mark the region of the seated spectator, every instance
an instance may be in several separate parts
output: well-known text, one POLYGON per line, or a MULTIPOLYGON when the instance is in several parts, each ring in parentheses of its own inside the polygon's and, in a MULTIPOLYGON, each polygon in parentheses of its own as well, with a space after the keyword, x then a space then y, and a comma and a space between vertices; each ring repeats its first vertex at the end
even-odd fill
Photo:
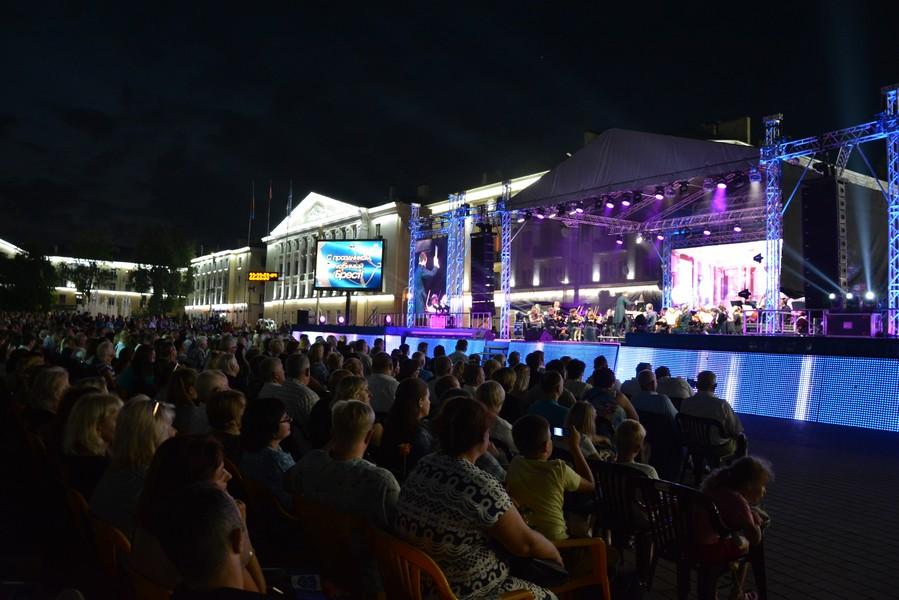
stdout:
POLYGON ((626 381, 621 384, 620 389, 621 392, 630 399, 637 395, 641 390, 638 379, 639 373, 646 370, 652 371, 652 366, 648 363, 642 362, 637 364, 636 369, 635 377, 626 381))
POLYGON ((468 359, 467 353, 468 347, 468 341, 464 339, 459 339, 455 345, 455 351, 448 356, 453 364, 460 362, 467 363, 468 359))
MULTIPOLYGON (((569 411, 565 424, 565 429, 575 428, 580 434, 580 451, 587 460, 607 460, 615 454, 610 449, 612 440, 596 435, 595 427, 596 419, 596 410, 591 404, 582 401, 576 403, 569 411), (597 443, 603 450, 602 454, 597 448, 597 443)), ((553 436, 553 444, 557 447, 570 453, 568 438, 553 436)))
MULTIPOLYGON (((434 373, 427 368, 427 354, 420 351, 418 351, 412 354, 411 360, 417 363, 419 367, 419 377, 426 382, 430 382, 434 377, 434 373)), ((428 343, 423 342, 426 348, 427 344, 428 343)))
POLYGON ((638 414, 643 412, 661 415, 669 418, 673 424, 677 411, 668 397, 659 393, 656 391, 657 385, 656 378, 653 372, 649 370, 643 370, 638 375, 638 382, 642 390, 631 399, 631 403, 638 414))
POLYGON ((507 366, 514 369, 517 365, 521 363, 520 352, 514 351, 509 354, 508 358, 508 362, 507 366))
POLYGON ((396 393, 396 397, 384 427, 383 440, 381 444, 379 464, 390 470, 401 482, 422 457, 433 451, 434 443, 430 433, 422 422, 430 413, 430 403, 427 385, 421 379, 411 378, 400 382, 396 393))
POLYGON ((519 363, 512 369, 515 376, 515 381, 510 390, 507 390, 506 397, 501 415, 506 420, 512 423, 525 414, 527 410, 527 396, 530 380, 530 370, 526 364, 519 363))
POLYGON ((377 414, 385 414, 389 412, 394 400, 399 382, 393 377, 393 361, 389 354, 379 353, 373 357, 372 368, 372 374, 367 379, 372 395, 371 405, 377 414))
POLYGON ((182 578, 183 588, 172 594, 172 600, 188 600, 212 598, 267 598, 267 594, 244 591, 244 572, 253 555, 246 526, 237 503, 228 494, 212 484, 198 484, 180 489, 169 496, 166 501, 152 510, 160 515, 156 518, 161 524, 157 535, 163 551, 182 578))
POLYGON ((120 530, 130 539, 134 531, 138 501, 143 487, 145 475, 157 447, 176 433, 172 425, 175 415, 174 408, 140 396, 130 400, 121 410, 117 418, 110 465, 98 483, 90 499, 90 510, 94 515, 120 530))
POLYGON ((635 458, 643 451, 646 434, 644 427, 637 421, 626 418, 615 431, 615 443, 617 451, 617 462, 639 470, 652 479, 660 479, 655 468, 647 464, 635 462, 635 458))
POLYGON ((284 488, 284 475, 295 463, 290 454, 281 449, 280 442, 289 436, 291 419, 287 414, 283 402, 275 398, 260 398, 250 403, 244 415, 241 437, 244 452, 241 458, 240 469, 244 476, 263 485, 286 507, 291 506, 291 498, 284 488))
MULTIPOLYGON (((370 405, 371 396, 366 379, 349 375, 346 371, 340 370, 334 373, 344 373, 348 374, 340 379, 329 399, 320 401, 313 406, 305 433, 312 448, 321 448, 328 444, 331 438, 332 408, 336 402, 343 400, 358 400, 370 405)), ((377 425, 376 431, 375 446, 380 440, 381 426, 377 425)))
POLYGON ((69 379, 68 372, 61 367, 39 367, 35 374, 28 395, 28 405, 22 413, 22 418, 27 430, 40 436, 46 444, 52 432, 53 424, 57 417, 61 400, 69 387, 69 379))
POLYGON ((505 392, 500 384, 495 381, 485 381, 476 391, 476 399, 484 404, 493 417, 493 423, 490 434, 491 441, 497 441, 501 443, 503 452, 498 457, 502 465, 508 466, 508 458, 506 452, 517 455, 517 451, 512 434, 512 425, 499 415, 505 400, 505 392))
POLYGON ((669 368, 664 366, 656 367, 655 373, 657 382, 657 392, 668 396, 675 408, 678 409, 683 401, 694 394, 690 386, 684 377, 672 377, 669 368))
POLYGON ((401 383, 408 379, 417 379, 420 375, 420 365, 417 360, 409 359, 401 360, 399 371, 396 380, 401 383))
MULTIPOLYGON (((209 484, 221 491, 226 491, 231 476, 224 466, 222 446, 210 436, 177 436, 160 445, 148 470, 139 505, 138 522, 129 559, 130 564, 143 576, 168 589, 174 589, 181 581, 181 576, 159 544, 159 534, 166 527, 165 516, 154 508, 166 503, 172 495, 185 488, 198 484, 209 484)), ((251 551, 251 559, 244 568, 242 589, 263 592, 267 586, 256 556, 251 551)), ((241 502, 237 502, 244 520, 246 515, 241 502)))
POLYGON ((206 434, 210 431, 210 427, 205 409, 205 405, 215 393, 229 389, 227 376, 219 370, 208 369, 198 374, 196 383, 197 397, 196 401, 197 410, 191 410, 190 419, 188 425, 188 433, 197 435, 206 434))
POLYGON ((563 507, 565 491, 592 494, 594 490, 593 475, 580 449, 581 435, 576 428, 569 429, 569 446, 574 465, 574 470, 561 460, 549 460, 553 450, 553 445, 549 421, 538 415, 527 415, 516 422, 513 428, 515 442, 521 454, 513 459, 507 474, 506 487, 530 525, 550 540, 560 540, 569 538, 563 507))
POLYGON ((374 413, 370 406, 357 400, 342 400, 335 403, 332 413, 332 442, 329 450, 311 450, 287 474, 287 487, 291 492, 303 494, 309 500, 332 507, 339 511, 363 515, 371 522, 381 527, 388 527, 391 522, 399 490, 399 484, 390 472, 371 463, 363 458, 373 435, 374 413))
MULTIPOLYGON (((593 374, 587 379, 587 383, 593 386, 595 386, 594 378, 596 373, 601 370, 609 368, 608 359, 603 355, 599 355, 595 357, 593 364, 593 374)), ((614 386, 616 390, 620 390, 621 384, 617 379, 614 386)))
POLYGON ((343 368, 343 356, 338 352, 332 352, 327 355, 325 361, 325 365, 329 373, 333 372, 339 369, 343 368))
POLYGON ((712 526, 706 514, 698 514, 696 518, 697 539, 700 545, 699 555, 703 561, 718 563, 727 563, 745 554, 751 546, 756 546, 761 543, 763 529, 769 521, 768 515, 758 506, 766 492, 766 486, 773 477, 773 473, 767 461, 751 456, 743 456, 729 465, 713 471, 702 483, 701 490, 714 500, 724 524, 730 531, 738 531, 742 534, 735 537, 721 538, 712 526))
MULTIPOLYGON (((559 404, 567 408, 573 406, 576 401, 575 395, 564 387, 564 382, 567 376, 567 370, 563 359, 552 360, 546 364, 544 373, 549 372, 555 372, 559 374, 563 381, 563 386, 561 394, 558 400, 559 404)), ((532 403, 540 398, 541 392, 538 385, 536 388, 530 390, 529 395, 528 402, 532 403)))
POLYGON ((62 462, 66 485, 80 492, 86 499, 91 498, 93 492, 109 465, 109 454, 115 437, 117 417, 123 405, 122 401, 115 395, 91 393, 81 397, 72 409, 67 421, 62 442, 62 462))
POLYGON ((96 374, 104 379, 107 389, 115 389, 115 370, 112 365, 115 356, 115 352, 113 343, 107 339, 98 344, 94 354, 93 368, 96 374))
POLYGON ((490 416, 483 404, 468 398, 455 398, 447 402, 434 426, 442 449, 423 458, 403 484, 397 504, 394 528, 397 534, 429 555, 443 571, 454 594, 468 600, 496 598, 509 590, 528 589, 539 600, 555 597, 549 591, 529 582, 510 576, 506 561, 493 546, 497 542, 510 555, 541 558, 561 563, 561 556, 554 545, 526 524, 499 482, 473 464, 487 450, 490 416), (468 490, 463 495, 457 490, 468 490))
POLYGON ((586 367, 584 362, 577 359, 573 359, 568 364, 566 368, 566 372, 565 389, 572 393, 575 399, 579 401, 583 399, 584 395, 592 386, 582 380, 586 367))
POLYGON ((717 377, 713 371, 702 371, 697 376, 697 393, 683 402, 680 410, 681 414, 714 420, 721 424, 725 438, 721 438, 716 430, 712 430, 712 443, 720 445, 717 456, 722 457, 738 454, 743 455, 746 450, 742 424, 728 402, 715 396, 714 393, 717 386, 717 377))
POLYGON ((214 394, 206 404, 206 411, 212 436, 220 442, 224 450, 224 456, 235 466, 240 466, 242 457, 241 428, 247 404, 245 396, 242 392, 235 390, 222 390, 214 394))
POLYGON ((477 387, 481 385, 485 380, 484 370, 478 364, 468 363, 465 367, 463 372, 462 387, 465 389, 474 397, 477 387))
POLYGON ((502 366, 499 362, 491 358, 490 360, 485 361, 482 367, 485 379, 485 380, 489 380, 492 376, 493 372, 501 368, 502 366))
POLYGON ((355 356, 344 359, 342 368, 348 371, 354 376, 365 377, 363 364, 359 358, 355 356))
POLYGON ((174 425, 180 435, 186 435, 191 433, 191 424, 205 421, 205 417, 194 414, 205 409, 199 406, 197 386, 198 372, 188 367, 177 370, 170 378, 168 392, 166 396, 171 404, 175 406, 176 415, 174 425))
MULTIPOLYGON (((283 389, 286 393, 281 397, 289 414, 293 420, 292 428, 294 437, 301 436, 305 428, 314 405, 320 400, 320 396, 309 387, 311 376, 310 366, 307 355, 301 354, 291 354, 287 359, 285 366, 285 380, 282 385, 283 389)), ((357 359, 346 360, 345 366, 359 367, 361 372, 361 364, 357 359)))
POLYGON ((323 386, 327 384, 329 372, 324 362, 324 344, 317 342, 310 347, 308 354, 310 366, 311 377, 317 380, 323 386))
POLYGON ((228 380, 228 388, 241 390, 245 387, 245 383, 240 376, 241 372, 240 362, 237 355, 224 352, 216 356, 215 360, 210 361, 210 369, 218 370, 225 374, 228 380))
POLYGON ((638 414, 627 397, 615 389, 615 375, 609 368, 599 369, 594 374, 594 387, 586 393, 584 399, 596 408, 598 420, 603 422, 603 427, 597 422, 597 433, 610 438, 617 427, 625 418, 639 420, 638 414))
MULTIPOLYGON (((436 357, 432 360, 433 377, 426 383, 428 384, 430 396, 432 400, 432 404, 436 404, 439 394, 436 390, 437 381, 442 377, 449 375, 452 369, 452 364, 448 357, 444 356, 436 357)), ((436 409, 438 407, 434 406, 432 407, 436 409)))
POLYGON ((125 397, 131 397, 141 394, 151 395, 155 392, 154 369, 156 358, 156 353, 151 344, 141 344, 136 348, 130 363, 119 375, 116 380, 117 388, 121 390, 125 397))
POLYGON ((544 373, 539 389, 540 393, 540 399, 531 404, 527 411, 527 415, 539 415, 548 421, 552 427, 564 427, 569 409, 559 404, 558 400, 562 396, 563 386, 562 376, 558 373, 551 371, 544 373))

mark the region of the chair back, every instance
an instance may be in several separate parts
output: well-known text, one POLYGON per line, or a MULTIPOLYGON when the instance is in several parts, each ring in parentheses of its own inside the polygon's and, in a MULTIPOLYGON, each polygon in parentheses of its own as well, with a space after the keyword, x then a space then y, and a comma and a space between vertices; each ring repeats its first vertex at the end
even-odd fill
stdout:
POLYGON ((680 431, 676 421, 666 414, 643 411, 638 411, 640 423, 647 430, 646 441, 649 447, 649 455, 644 457, 646 462, 655 468, 662 479, 671 480, 676 480, 683 456, 680 431))
POLYGON ((373 553, 378 563, 386 597, 392 600, 424 600, 425 596, 422 591, 422 574, 431 579, 433 596, 440 600, 457 600, 439 566, 425 553, 411 545, 383 531, 372 527, 369 531, 369 538, 373 553))
POLYGON ((602 461, 587 461, 593 473, 598 493, 597 508, 598 523, 602 528, 625 534, 631 533, 635 529, 634 512, 636 508, 634 491, 629 482, 631 478, 647 476, 642 472, 626 465, 602 461))
POLYGON ((498 450, 502 452, 506 458, 507 462, 511 462, 514 457, 514 453, 512 452, 510 447, 503 441, 497 438, 491 437, 490 440, 498 450))
POLYGON ((242 474, 237 466, 226 457, 223 460, 224 469, 232 476, 227 485, 228 491, 234 498, 247 502, 249 494, 242 474))
POLYGON ((683 442, 691 452, 702 450, 719 445, 721 443, 713 441, 712 434, 713 430, 717 431, 718 439, 726 439, 727 437, 720 422, 715 420, 687 415, 682 413, 678 413, 676 420, 683 442))
POLYGON ((122 566, 130 581, 130 590, 134 600, 169 600, 171 596, 172 591, 150 579, 144 575, 132 565, 130 559, 126 559, 122 561, 122 566))
POLYGON ((99 565, 105 576, 110 580, 120 581, 124 572, 124 563, 131 551, 131 544, 125 535, 119 530, 91 514, 88 514, 89 525, 97 555, 99 565))
POLYGON ((713 500, 696 489, 670 482, 645 478, 635 478, 630 481, 644 509, 645 515, 648 521, 653 542, 660 556, 669 560, 695 562, 697 546, 695 516, 699 511, 705 511, 715 529, 723 536, 728 533, 722 522, 718 509, 713 500))
POLYGON ((363 552, 366 521, 361 516, 340 512, 296 494, 294 509, 300 521, 303 533, 303 539, 313 547, 312 560, 319 569, 323 578, 344 590, 351 592, 353 597, 363 597, 366 593, 363 576, 360 569, 367 562, 371 564, 371 556, 360 556, 363 552))
POLYGON ((89 520, 89 505, 81 493, 74 489, 68 487, 65 491, 66 503, 72 525, 80 540, 88 545, 91 545, 92 537, 89 520))

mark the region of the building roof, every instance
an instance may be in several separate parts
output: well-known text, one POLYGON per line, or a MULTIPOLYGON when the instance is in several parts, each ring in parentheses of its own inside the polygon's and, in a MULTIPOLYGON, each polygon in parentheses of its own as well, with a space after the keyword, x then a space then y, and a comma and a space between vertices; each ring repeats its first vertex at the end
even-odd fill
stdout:
POLYGON ((529 208, 555 203, 581 200, 588 196, 655 185, 662 185, 685 179, 734 171, 744 171, 758 164, 759 150, 752 147, 620 129, 610 129, 547 173, 536 182, 513 197, 510 202, 510 209, 529 208))

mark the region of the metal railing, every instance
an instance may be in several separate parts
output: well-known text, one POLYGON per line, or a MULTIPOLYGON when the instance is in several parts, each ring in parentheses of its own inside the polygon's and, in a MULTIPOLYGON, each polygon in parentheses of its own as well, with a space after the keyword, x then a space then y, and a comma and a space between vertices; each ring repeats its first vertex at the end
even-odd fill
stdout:
MULTIPOLYGON (((463 312, 461 313, 416 313, 412 315, 413 319, 412 326, 419 328, 442 329, 484 329, 490 331, 493 327, 494 315, 488 312, 478 313, 463 312)), ((403 327, 407 326, 407 313, 393 312, 395 313, 381 313, 374 315, 372 325, 384 326, 403 327)))
POLYGON ((783 310, 753 309, 746 309, 743 313, 743 335, 770 335, 793 336, 826 335, 828 309, 783 310), (770 317, 773 324, 773 330, 765 330, 766 319, 770 317))

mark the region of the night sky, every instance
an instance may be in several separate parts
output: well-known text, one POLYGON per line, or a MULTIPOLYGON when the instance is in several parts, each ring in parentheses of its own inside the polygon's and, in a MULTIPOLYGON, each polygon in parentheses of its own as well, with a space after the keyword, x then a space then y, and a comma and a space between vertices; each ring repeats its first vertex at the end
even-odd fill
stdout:
MULTIPOLYGON (((271 9, 252 14, 225 11, 217 4, 185 3, 99 10, 85 2, 70 2, 40 11, 28 3, 0 7, 0 43, 3 87, 0 105, 0 237, 16 243, 71 248, 86 236, 106 236, 127 254, 146 224, 166 224, 208 249, 233 247, 246 235, 251 181, 256 179, 256 237, 265 231, 267 181, 273 179, 272 228, 284 215, 289 178, 293 178, 296 201, 312 190, 364 206, 384 202, 392 185, 400 198, 413 198, 417 185, 430 184, 432 198, 490 181, 549 168, 583 145, 583 131, 619 127, 666 133, 695 132, 699 124, 749 115, 759 136, 762 115, 783 111, 788 135, 798 138, 869 120, 881 109, 880 86, 899 81, 899 2, 767 3, 748 3, 742 9, 684 11, 684 3, 627 3, 634 12, 613 14, 607 1, 576 9, 572 3, 417 3, 391 10, 376 2, 332 12, 320 6, 271 9)), ((882 163, 882 145, 867 152, 882 163)))

